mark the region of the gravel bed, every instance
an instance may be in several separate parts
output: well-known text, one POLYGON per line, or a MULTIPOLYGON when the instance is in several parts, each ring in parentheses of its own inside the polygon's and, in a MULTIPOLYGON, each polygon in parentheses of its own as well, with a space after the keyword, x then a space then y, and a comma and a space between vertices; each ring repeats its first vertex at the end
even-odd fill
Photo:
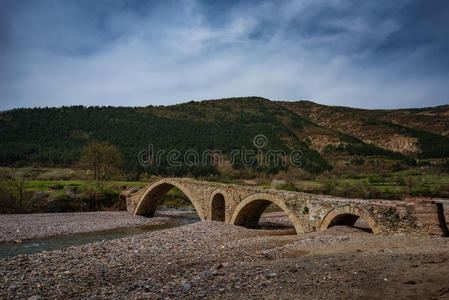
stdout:
POLYGON ((219 222, 200 222, 194 224, 117 239, 36 254, 0 259, 0 299, 37 299, 41 298, 114 299, 294 299, 418 299, 443 298, 449 296, 449 239, 437 238, 413 238, 402 236, 381 236, 342 227, 317 233, 302 235, 272 236, 268 230, 252 230, 219 222))
POLYGON ((99 231, 125 227, 149 225, 157 225, 165 223, 169 217, 146 218, 141 216, 133 216, 126 212, 120 212, 105 211, 101 212, 60 213, 30 214, 0 214, 0 242, 5 242, 17 240, 32 239, 65 234, 99 231))
POLYGON ((291 221, 289 217, 283 212, 270 212, 266 213, 263 213, 259 221, 258 225, 259 225, 261 229, 292 229, 291 232, 293 233, 295 232, 293 223, 291 221))

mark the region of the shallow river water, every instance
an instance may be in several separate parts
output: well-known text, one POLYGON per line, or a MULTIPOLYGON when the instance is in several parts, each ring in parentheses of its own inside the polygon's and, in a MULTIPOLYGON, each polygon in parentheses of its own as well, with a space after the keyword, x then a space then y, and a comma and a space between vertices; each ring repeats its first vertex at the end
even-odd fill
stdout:
POLYGON ((0 258, 22 254, 29 254, 81 245, 103 240, 110 240, 147 232, 156 231, 180 226, 193 223, 199 222, 201 218, 195 213, 171 217, 167 223, 160 225, 152 225, 136 227, 119 228, 110 230, 57 236, 45 238, 25 240, 21 243, 6 243, 0 244, 0 258))

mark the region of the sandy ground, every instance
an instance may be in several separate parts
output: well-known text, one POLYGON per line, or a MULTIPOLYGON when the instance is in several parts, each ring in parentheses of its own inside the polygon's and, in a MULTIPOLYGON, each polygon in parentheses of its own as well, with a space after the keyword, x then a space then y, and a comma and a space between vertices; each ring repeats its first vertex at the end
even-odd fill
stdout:
POLYGON ((158 225, 167 221, 166 217, 148 218, 140 216, 133 216, 126 212, 105 212, 58 213, 34 214, 0 214, 0 242, 6 242, 16 240, 32 239, 64 234, 98 231, 124 227, 151 225, 158 225))
POLYGON ((284 230, 252 230, 218 222, 200 222, 195 224, 118 239, 36 254, 0 259, 0 299, 49 298, 175 299, 179 298, 196 299, 200 298, 211 299, 449 299, 449 239, 438 237, 416 237, 375 235, 357 229, 337 226, 325 231, 302 235, 277 235, 284 230))

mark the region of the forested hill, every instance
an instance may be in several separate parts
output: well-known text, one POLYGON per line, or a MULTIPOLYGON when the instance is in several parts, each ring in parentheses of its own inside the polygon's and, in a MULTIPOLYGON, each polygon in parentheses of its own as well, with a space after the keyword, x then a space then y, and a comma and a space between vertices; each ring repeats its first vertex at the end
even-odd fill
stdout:
MULTIPOLYGON (((409 164, 413 163, 412 157, 418 157, 421 150, 400 152, 390 148, 372 144, 367 138, 356 137, 334 126, 326 126, 326 123, 311 117, 297 109, 301 102, 295 102, 295 109, 281 103, 255 97, 248 97, 185 103, 171 106, 127 107, 90 107, 76 106, 56 108, 16 109, 0 113, 0 165, 74 166, 78 160, 83 147, 93 140, 106 141, 116 146, 122 152, 126 172, 159 174, 180 176, 190 173, 197 177, 219 171, 212 166, 192 167, 184 165, 180 167, 171 167, 164 164, 145 168, 139 165, 137 159, 138 153, 152 143, 154 151, 176 149, 182 153, 189 149, 200 151, 207 150, 219 150, 228 155, 232 150, 244 148, 257 150, 253 144, 253 137, 259 134, 267 136, 268 143, 263 150, 275 149, 284 151, 301 150, 304 156, 302 168, 310 172, 318 173, 332 168, 332 160, 337 156, 379 156, 409 164)), ((419 129, 420 140, 417 147, 425 147, 428 158, 432 158, 431 144, 437 141, 438 149, 433 156, 439 158, 448 156, 449 138, 419 129)), ((280 168, 268 166, 261 171, 276 173, 280 168)), ((398 126, 382 119, 383 124, 398 126)), ((402 126, 400 130, 413 130, 402 126)))

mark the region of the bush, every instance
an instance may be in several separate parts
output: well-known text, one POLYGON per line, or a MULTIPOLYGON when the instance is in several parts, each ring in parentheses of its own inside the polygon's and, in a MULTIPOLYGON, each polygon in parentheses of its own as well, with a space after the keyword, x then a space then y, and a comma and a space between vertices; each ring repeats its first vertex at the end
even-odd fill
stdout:
POLYGON ((416 165, 419 166, 431 166, 432 164, 431 162, 423 160, 422 160, 416 165))
POLYGON ((386 183, 386 175, 384 174, 380 175, 376 175, 368 176, 368 182, 373 185, 385 185, 386 183))
POLYGON ((7 189, 2 185, 0 185, 0 213, 2 214, 13 213, 18 212, 19 208, 17 205, 15 196, 7 189))
POLYGON ((392 169, 393 172, 397 172, 405 169, 407 168, 404 168, 400 162, 395 162, 397 163, 393 164, 392 169))
POLYGON ((406 185, 406 181, 404 177, 402 176, 394 176, 392 179, 392 183, 395 185, 401 186, 406 185))
POLYGON ((336 184, 332 181, 326 181, 324 184, 324 188, 323 192, 326 194, 330 194, 331 195, 335 194, 336 188, 336 184))
POLYGON ((446 160, 441 166, 444 171, 449 172, 449 160, 446 160))
POLYGON ((78 199, 81 205, 85 207, 89 210, 100 210, 106 208, 112 207, 115 202, 118 201, 119 192, 114 190, 101 190, 93 185, 89 185, 82 188, 80 192, 75 198, 79 198, 78 199))
POLYGON ((304 206, 303 208, 303 212, 304 214, 308 214, 309 213, 309 209, 308 206, 304 206))
POLYGON ((365 162, 366 161, 362 158, 358 158, 351 160, 351 164, 358 166, 363 165, 365 162))

